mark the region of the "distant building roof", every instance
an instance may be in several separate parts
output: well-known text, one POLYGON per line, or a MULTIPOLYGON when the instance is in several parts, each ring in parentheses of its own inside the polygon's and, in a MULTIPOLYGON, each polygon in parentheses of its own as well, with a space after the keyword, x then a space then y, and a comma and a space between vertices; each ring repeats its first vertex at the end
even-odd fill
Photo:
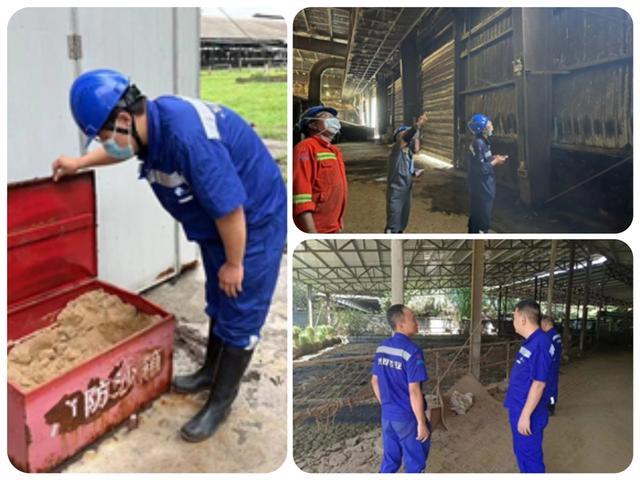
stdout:
POLYGON ((236 40, 240 42, 245 42, 250 39, 266 42, 271 41, 276 41, 287 42, 287 31, 286 22, 281 19, 251 18, 237 18, 231 19, 224 17, 202 16, 200 38, 227 41, 232 40, 236 40))

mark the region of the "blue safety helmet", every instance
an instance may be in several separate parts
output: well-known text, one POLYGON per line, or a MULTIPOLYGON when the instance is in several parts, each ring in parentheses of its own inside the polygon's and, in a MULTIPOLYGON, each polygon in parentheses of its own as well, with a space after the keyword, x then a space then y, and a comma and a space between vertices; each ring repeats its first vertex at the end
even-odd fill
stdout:
POLYGON ((477 113, 472 116, 467 125, 470 131, 475 134, 482 134, 490 120, 489 117, 481 113, 477 113))
POLYGON ((337 118, 337 111, 333 108, 322 105, 316 105, 318 106, 311 107, 304 111, 300 116, 298 125, 301 131, 305 131, 308 124, 317 119, 317 115, 322 112, 328 112, 337 118))
POLYGON ((400 126, 394 131, 393 138, 394 143, 397 139, 398 134, 410 129, 412 127, 403 124, 403 125, 400 126))
POLYGON ((131 85, 130 79, 118 71, 107 69, 98 69, 83 73, 74 82, 70 91, 70 108, 74 119, 77 125, 88 138, 87 144, 94 138, 104 126, 114 108, 118 106, 121 99, 131 85))

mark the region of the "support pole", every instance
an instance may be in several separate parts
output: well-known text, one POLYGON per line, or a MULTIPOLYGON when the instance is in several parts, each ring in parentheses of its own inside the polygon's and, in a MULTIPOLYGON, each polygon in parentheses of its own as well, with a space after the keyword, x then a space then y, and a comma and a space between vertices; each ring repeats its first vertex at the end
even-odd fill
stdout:
POLYGON ((392 283, 391 288, 391 304, 404 304, 404 259, 403 240, 391 240, 391 279, 392 283))
POLYGON ((510 309, 509 298, 509 289, 508 285, 505 289, 504 297, 503 302, 503 306, 502 311, 503 309, 503 315, 506 316, 506 314, 509 310, 510 309))
POLYGON ((546 312, 550 317, 554 318, 553 304, 553 300, 554 278, 556 265, 557 251, 557 240, 551 240, 551 246, 549 268, 548 286, 547 299, 547 305, 546 312))
POLYGON ((498 306, 497 310, 498 324, 498 336, 502 335, 503 331, 502 310, 502 285, 499 286, 498 306))
POLYGON ((596 319, 595 331, 596 339, 595 338, 596 348, 599 348, 600 337, 601 321, 604 317, 606 320, 606 306, 604 298, 604 291, 605 279, 600 284, 600 306, 598 315, 596 319))
POLYGON ((472 240, 472 268, 471 291, 471 317, 470 334, 471 338, 470 345, 470 372, 478 381, 480 377, 481 342, 482 328, 481 324, 482 320, 481 316, 483 280, 484 272, 484 252, 485 246, 483 240, 472 240))
POLYGON ((552 13, 550 9, 536 8, 512 8, 513 40, 513 70, 515 85, 516 120, 518 133, 517 152, 519 191, 521 201, 527 205, 538 204, 548 198, 551 175, 551 148, 552 102, 552 70, 550 50, 550 26, 552 22, 552 13))
POLYGON ((587 324, 588 314, 588 309, 590 298, 590 287, 591 265, 591 257, 589 248, 587 245, 587 260, 586 275, 584 289, 584 301, 580 333, 580 355, 584 354, 585 341, 587 324))
POLYGON ((313 327, 313 315, 312 286, 308 284, 307 291, 308 313, 308 325, 309 327, 313 327))
POLYGON ((568 358, 571 345, 570 344, 570 323, 571 311, 572 295, 574 271, 575 255, 575 244, 572 240, 570 243, 570 262, 568 276, 565 311, 565 316, 563 330, 563 342, 565 357, 568 358))
POLYGON ((461 56, 463 49, 463 36, 465 31, 464 18, 465 15, 460 11, 463 9, 452 9, 454 17, 453 24, 454 34, 454 80, 453 84, 454 92, 454 115, 453 128, 454 148, 453 163, 455 168, 461 168, 465 155, 466 149, 461 148, 460 140, 464 137, 460 133, 459 125, 466 125, 464 98, 459 92, 464 91, 464 76, 465 70, 462 66, 461 56))
POLYGON ((419 84, 421 72, 420 57, 418 50, 416 28, 406 36, 400 47, 401 72, 402 78, 403 102, 403 115, 405 124, 412 125, 415 119, 420 112, 422 101, 419 84))
POLYGON ((377 118, 377 123, 378 133, 380 137, 384 136, 388 129, 388 108, 391 108, 387 104, 387 84, 386 77, 379 73, 376 78, 377 118))

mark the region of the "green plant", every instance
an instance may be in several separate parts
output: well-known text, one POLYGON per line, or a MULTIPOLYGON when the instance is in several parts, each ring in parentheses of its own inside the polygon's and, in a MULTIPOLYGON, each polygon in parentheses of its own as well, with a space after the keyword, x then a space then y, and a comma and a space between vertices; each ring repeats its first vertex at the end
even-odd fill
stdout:
POLYGON ((299 335, 297 339, 297 343, 294 345, 297 347, 301 347, 312 344, 313 342, 311 338, 304 332, 299 335))
POLYGON ((316 341, 316 333, 314 328, 310 326, 309 326, 305 328, 303 333, 305 337, 309 339, 312 343, 316 341))
POLYGON ((293 326, 292 332, 294 343, 295 345, 295 343, 299 337, 300 333, 301 335, 302 329, 298 326, 293 326))
POLYGON ((471 316, 471 289, 468 287, 453 289, 451 293, 451 298, 452 302, 458 310, 461 319, 469 319, 471 316))

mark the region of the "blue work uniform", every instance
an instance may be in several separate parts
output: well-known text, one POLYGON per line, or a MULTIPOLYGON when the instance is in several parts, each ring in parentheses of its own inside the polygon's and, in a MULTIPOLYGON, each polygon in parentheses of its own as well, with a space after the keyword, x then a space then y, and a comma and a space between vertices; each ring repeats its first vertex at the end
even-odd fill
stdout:
POLYGON ((551 340, 555 348, 555 353, 548 380, 546 387, 546 395, 548 398, 549 404, 554 405, 558 402, 558 386, 559 374, 563 348, 562 339, 560 333, 553 326, 546 334, 551 340))
POLYGON ((513 439, 513 448, 521 473, 543 473, 545 469, 542 446, 544 429, 548 423, 549 415, 547 408, 546 390, 530 417, 530 423, 531 435, 526 436, 519 433, 517 429, 518 420, 525 404, 533 381, 547 382, 551 369, 555 352, 555 348, 550 339, 541 329, 537 329, 522 344, 516 356, 515 362, 510 374, 509 383, 504 405, 508 410, 513 439))
POLYGON ((188 239, 197 242, 201 249, 206 278, 206 313, 215 320, 213 333, 225 343, 237 348, 252 349, 258 341, 276 284, 286 235, 286 191, 278 166, 253 128, 235 112, 225 107, 179 96, 164 96, 147 101, 148 141, 147 149, 139 155, 141 161, 140 178, 146 178, 163 207, 181 224, 188 239), (242 291, 237 298, 228 297, 218 286, 218 271, 226 261, 223 243, 214 221, 243 206, 246 219, 247 233, 242 291))
POLYGON ((405 335, 397 332, 393 336, 383 341, 377 349, 373 363, 372 374, 377 376, 381 399, 383 456, 380 473, 397 473, 402 463, 406 473, 419 473, 425 469, 431 442, 431 435, 425 443, 416 440, 418 424, 411 406, 409 388, 409 383, 420 383, 428 380, 428 376, 422 350, 405 335))
POLYGON ((393 144, 388 161, 387 168, 387 188, 386 192, 387 212, 387 223, 385 231, 389 233, 401 233, 405 231, 409 220, 410 214, 413 177, 415 173, 415 167, 412 150, 415 138, 418 134, 416 128, 412 128, 407 131, 399 133, 406 139, 407 147, 401 148, 399 139, 393 144))
POLYGON ((468 232, 473 233, 488 232, 490 227, 493 205, 496 194, 496 182, 493 165, 491 163, 492 158, 491 145, 488 139, 481 136, 475 136, 469 148, 470 152, 468 162, 468 179, 470 198, 470 214, 468 224, 468 232))

